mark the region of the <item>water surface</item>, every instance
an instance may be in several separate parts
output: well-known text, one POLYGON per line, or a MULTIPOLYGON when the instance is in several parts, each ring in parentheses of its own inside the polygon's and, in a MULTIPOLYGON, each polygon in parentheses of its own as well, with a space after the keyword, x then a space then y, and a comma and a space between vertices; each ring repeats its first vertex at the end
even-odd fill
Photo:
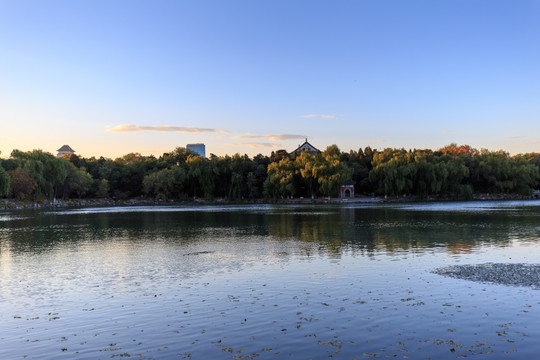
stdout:
POLYGON ((309 359, 398 358, 452 359, 465 357, 524 359, 538 356, 540 331, 540 289, 454 279, 435 274, 433 270, 450 265, 494 263, 539 264, 540 202, 489 202, 370 205, 357 204, 314 206, 232 206, 99 208, 51 211, 0 212, 0 359, 47 358, 54 359, 139 358, 309 359))

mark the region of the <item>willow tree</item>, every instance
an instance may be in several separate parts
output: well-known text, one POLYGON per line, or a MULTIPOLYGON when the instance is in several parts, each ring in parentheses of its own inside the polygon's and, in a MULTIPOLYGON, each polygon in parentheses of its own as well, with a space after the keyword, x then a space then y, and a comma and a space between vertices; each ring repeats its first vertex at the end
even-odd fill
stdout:
POLYGON ((151 196, 157 199, 163 199, 165 200, 173 198, 180 198, 182 193, 184 182, 186 178, 185 170, 182 167, 174 166, 169 169, 164 169, 150 174, 145 177, 143 181, 143 188, 146 195, 151 196))
POLYGON ((316 157, 309 152, 305 151, 300 153, 295 159, 296 165, 296 170, 300 175, 306 186, 308 191, 313 199, 318 190, 319 186, 318 180, 316 176, 316 157))
POLYGON ((374 154, 373 161, 373 170, 369 173, 370 181, 377 184, 377 193, 387 195, 398 195, 411 193, 414 188, 414 182, 416 174, 416 168, 414 164, 414 154, 403 149, 385 149, 384 151, 374 154))
POLYGON ((353 173, 352 169, 339 159, 340 153, 339 148, 335 145, 331 145, 321 154, 316 155, 315 166, 313 172, 314 177, 316 178, 319 186, 319 191, 325 196, 336 196, 340 187, 346 180, 350 179, 353 173))
POLYGON ((297 188, 297 183, 295 177, 296 169, 295 162, 287 157, 279 161, 270 163, 267 170, 268 175, 264 185, 265 192, 265 196, 274 198, 281 197, 292 197, 296 194, 297 188))
POLYGON ((10 178, 8 174, 2 166, 0 166, 0 197, 4 197, 8 195, 10 183, 10 178))
POLYGON ((57 158, 51 154, 40 150, 35 150, 27 152, 23 152, 18 150, 14 150, 10 156, 18 163, 18 167, 25 168, 29 170, 37 184, 36 195, 39 197, 45 197, 49 199, 56 197, 56 189, 63 184, 67 176, 68 161, 61 158, 57 158))
POLYGON ((213 197, 216 183, 216 179, 219 173, 219 170, 216 166, 215 162, 208 160, 201 156, 195 156, 189 155, 186 161, 186 165, 188 170, 188 181, 192 184, 194 191, 194 197, 196 197, 198 189, 202 190, 203 195, 207 199, 212 199, 213 197))
POLYGON ((11 180, 10 182, 9 195, 16 198, 20 200, 24 200, 29 199, 33 196, 36 189, 38 185, 34 178, 28 169, 24 168, 17 168, 17 169, 8 171, 11 180))

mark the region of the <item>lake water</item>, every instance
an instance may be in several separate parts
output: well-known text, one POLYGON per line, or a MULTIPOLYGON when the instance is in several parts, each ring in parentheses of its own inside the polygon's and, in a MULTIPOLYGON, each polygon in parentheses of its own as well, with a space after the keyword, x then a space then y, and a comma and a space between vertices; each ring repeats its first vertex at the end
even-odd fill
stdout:
POLYGON ((484 202, 375 205, 275 206, 142 207, 0 212, 0 359, 97 359, 120 358, 167 359, 364 359, 377 358, 452 359, 460 358, 525 359, 537 358, 540 351, 540 289, 459 280, 433 273, 434 269, 457 264, 513 263, 540 264, 540 201, 519 202, 484 202))

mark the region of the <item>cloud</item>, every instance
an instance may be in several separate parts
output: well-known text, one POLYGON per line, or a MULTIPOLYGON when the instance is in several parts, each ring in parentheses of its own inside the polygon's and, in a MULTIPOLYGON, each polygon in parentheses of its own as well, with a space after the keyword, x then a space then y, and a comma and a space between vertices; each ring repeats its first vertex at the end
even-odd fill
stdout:
POLYGON ((299 117, 304 118, 314 118, 318 117, 328 119, 334 119, 338 116, 333 115, 317 114, 308 114, 306 115, 302 115, 299 117))
POLYGON ((179 126, 158 125, 150 126, 133 125, 128 124, 123 125, 119 125, 109 128, 104 131, 108 132, 127 133, 152 132, 165 132, 188 133, 228 133, 228 131, 224 130, 208 128, 183 127, 179 126))
POLYGON ((509 136, 508 139, 525 139, 528 137, 526 136, 509 136))
POLYGON ((247 146, 251 148, 272 148, 281 147, 281 144, 272 143, 256 142, 251 142, 247 143, 229 143, 225 145, 232 146, 247 146))
POLYGON ((367 143, 369 144, 370 143, 383 143, 387 140, 381 139, 367 139, 363 141, 367 143))
POLYGON ((293 140, 304 139, 308 137, 303 135, 289 134, 275 134, 273 135, 242 135, 234 136, 235 139, 254 139, 265 138, 271 141, 280 141, 293 140))

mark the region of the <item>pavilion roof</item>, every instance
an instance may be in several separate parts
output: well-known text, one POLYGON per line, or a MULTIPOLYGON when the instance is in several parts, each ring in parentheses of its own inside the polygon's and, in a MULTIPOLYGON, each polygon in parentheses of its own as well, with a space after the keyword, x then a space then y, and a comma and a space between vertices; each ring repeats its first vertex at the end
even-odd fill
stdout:
POLYGON ((64 145, 59 149, 56 151, 61 152, 75 152, 75 150, 74 150, 68 145, 64 145))

